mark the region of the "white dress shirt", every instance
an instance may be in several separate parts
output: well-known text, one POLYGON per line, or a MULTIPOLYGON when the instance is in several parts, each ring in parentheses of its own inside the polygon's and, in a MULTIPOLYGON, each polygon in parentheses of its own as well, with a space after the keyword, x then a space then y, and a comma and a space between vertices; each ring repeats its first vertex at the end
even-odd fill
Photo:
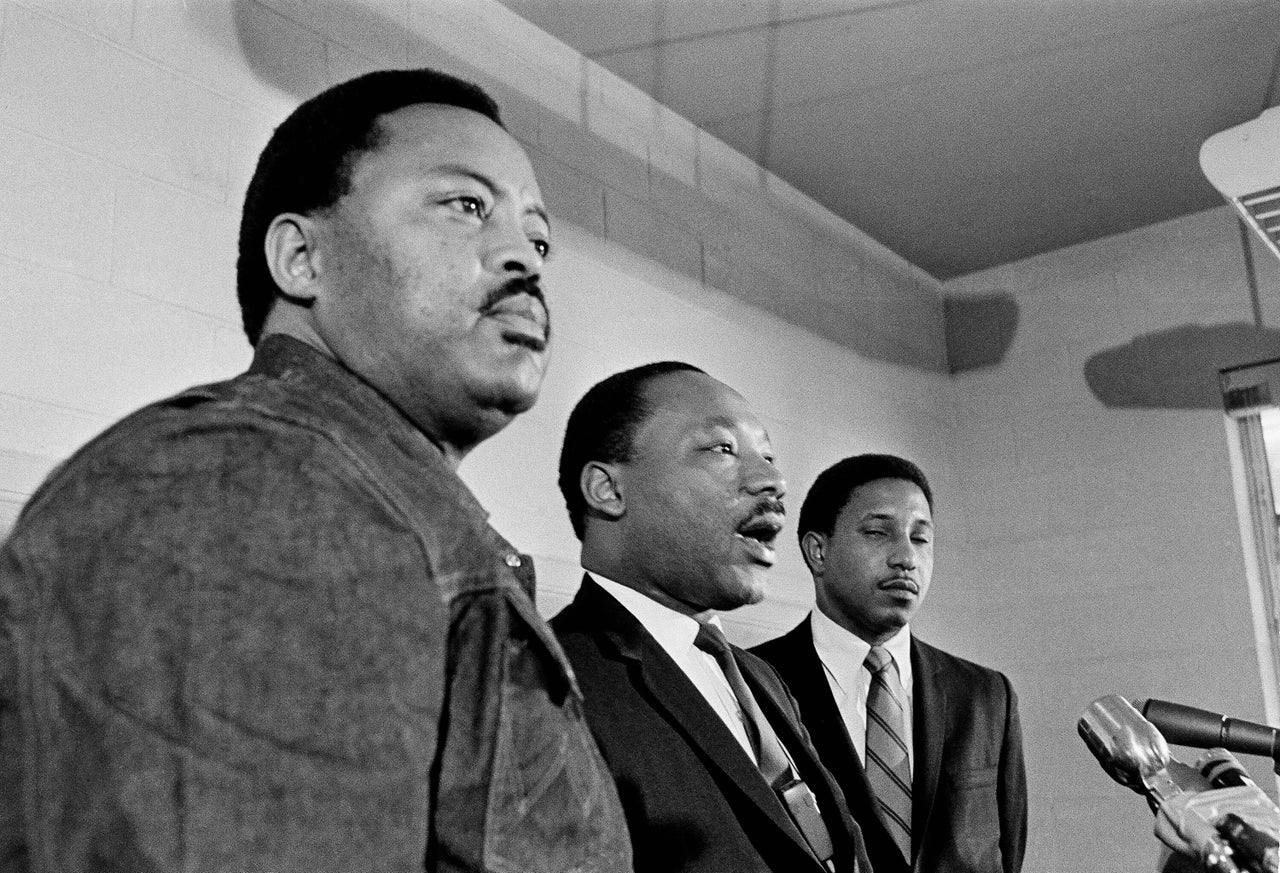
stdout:
MULTIPOLYGON (((696 619, 672 609, 633 589, 590 571, 591 577, 637 619, 694 685, 733 734, 753 763, 757 763, 744 722, 744 717, 736 697, 719 664, 713 656, 697 648, 694 643, 700 626, 696 619)), ((719 616, 712 615, 708 621, 720 627, 719 616)))
MULTIPOLYGON (((871 645, 839 625, 816 608, 811 614, 811 625, 816 653, 823 664, 832 694, 861 761, 865 762, 866 730, 866 708, 871 676, 864 664, 871 645)), ((913 676, 910 658, 910 630, 908 624, 884 644, 896 664, 905 694, 905 719, 903 739, 908 751, 908 761, 914 773, 913 720, 913 676)))

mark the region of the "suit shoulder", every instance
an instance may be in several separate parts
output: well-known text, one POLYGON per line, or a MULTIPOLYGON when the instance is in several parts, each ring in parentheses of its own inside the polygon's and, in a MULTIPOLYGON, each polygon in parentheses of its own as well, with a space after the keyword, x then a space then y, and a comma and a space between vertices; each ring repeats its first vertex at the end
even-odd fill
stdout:
POLYGON ((576 663, 598 651, 598 644, 595 638, 598 628, 584 609, 581 603, 576 600, 566 606, 547 622, 568 656, 576 663))
POLYGON ((746 651, 755 656, 776 665, 791 658, 799 647, 804 644, 804 632, 808 622, 802 622, 785 634, 752 647, 746 651))
POLYGON ((747 650, 734 646, 734 651, 737 656, 739 664, 744 670, 751 672, 772 695, 780 701, 787 701, 794 711, 795 706, 791 699, 791 695, 781 674, 776 667, 765 659, 747 650))
POLYGON ((1012 685, 1007 676, 1000 671, 950 653, 913 636, 912 645, 918 648, 921 663, 932 667, 950 677, 953 681, 960 682, 975 688, 987 688, 995 691, 1012 693, 1012 685))
POLYGON ((558 636, 565 637, 581 631, 581 623, 579 619, 579 612, 576 602, 571 602, 548 620, 548 624, 558 636))

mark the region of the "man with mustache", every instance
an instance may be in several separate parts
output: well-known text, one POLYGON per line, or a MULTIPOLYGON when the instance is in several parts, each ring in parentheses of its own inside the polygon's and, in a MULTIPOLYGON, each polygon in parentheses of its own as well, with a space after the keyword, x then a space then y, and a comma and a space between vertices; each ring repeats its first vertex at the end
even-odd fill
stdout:
POLYGON ((561 649, 535 610, 531 562, 496 533, 455 471, 463 456, 536 402, 551 329, 539 277, 550 247, 548 218, 531 164, 487 95, 472 84, 429 69, 371 73, 327 90, 299 106, 272 135, 248 189, 241 226, 237 289, 254 360, 247 374, 148 406, 107 431, 51 476, 27 506, 0 558, 0 868, 22 871, 489 871, 630 871, 630 849, 617 793, 584 719, 582 697, 561 649))
POLYGON ((559 481, 581 549, 585 577, 575 600, 552 620, 586 695, 588 720, 615 777, 627 818, 638 873, 742 873, 868 870, 860 836, 839 792, 818 762, 785 689, 769 666, 725 641, 716 613, 759 601, 774 557, 774 541, 783 524, 785 486, 764 427, 739 394, 691 365, 666 361, 615 374, 589 390, 570 415, 560 462, 559 481))
POLYGON ((800 546, 815 583, 817 609, 789 634, 752 649, 776 667, 799 703, 803 720, 824 763, 836 777, 865 835, 875 873, 1018 873, 1026 842, 1026 785, 1016 697, 1006 676, 940 650, 912 636, 909 621, 928 593, 933 567, 933 494, 923 472, 912 462, 892 455, 868 454, 844 459, 819 475, 806 497, 798 519, 800 546))

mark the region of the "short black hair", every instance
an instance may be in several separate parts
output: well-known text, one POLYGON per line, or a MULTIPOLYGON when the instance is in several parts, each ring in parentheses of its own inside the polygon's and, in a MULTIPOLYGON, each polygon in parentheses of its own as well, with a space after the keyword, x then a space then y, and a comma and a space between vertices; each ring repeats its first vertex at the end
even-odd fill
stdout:
POLYGON ((248 186, 240 225, 237 288, 244 329, 251 345, 257 346, 263 325, 280 291, 267 266, 262 243, 272 221, 282 213, 308 214, 333 206, 349 189, 352 171, 360 155, 378 146, 382 132, 377 120, 383 115, 414 104, 445 104, 475 111, 502 126, 497 104, 479 86, 432 68, 374 71, 322 91, 297 107, 276 129, 259 158, 253 178, 248 186))
POLYGON ((581 471, 588 462, 595 461, 614 463, 629 461, 633 455, 635 434, 654 410, 644 392, 649 381, 667 374, 681 372, 706 373, 693 365, 676 361, 661 361, 640 366, 610 376, 590 388, 572 410, 567 425, 559 463, 559 483, 575 534, 580 541, 584 536, 587 505, 580 486, 581 471))
POLYGON ((817 478, 807 494, 799 514, 797 536, 802 542, 806 533, 811 531, 830 536, 834 531, 837 519, 856 488, 869 482, 881 479, 902 479, 913 483, 921 489, 931 510, 933 509, 933 495, 926 476, 916 464, 901 457, 885 454, 863 454, 845 458, 823 471, 817 478))

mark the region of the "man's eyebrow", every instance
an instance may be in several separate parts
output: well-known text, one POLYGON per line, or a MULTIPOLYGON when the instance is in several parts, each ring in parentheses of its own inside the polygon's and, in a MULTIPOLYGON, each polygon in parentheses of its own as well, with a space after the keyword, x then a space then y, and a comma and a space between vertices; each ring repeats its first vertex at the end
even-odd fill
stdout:
MULTIPOLYGON (((497 196, 500 187, 489 177, 468 166, 459 164, 439 164, 428 167, 428 174, 437 175, 454 175, 468 178, 478 183, 487 189, 492 195, 497 196)), ((550 216, 544 207, 540 204, 535 203, 525 210, 526 214, 532 214, 538 217, 550 228, 551 224, 550 216)))
POLYGON ((526 209, 526 213, 531 213, 539 217, 547 226, 549 230, 551 226, 551 220, 547 211, 541 205, 535 204, 526 209))
MULTIPOLYGON (((895 521, 899 519, 899 515, 896 511, 888 510, 875 511, 870 512, 863 516, 863 520, 876 520, 895 521)), ((932 528, 933 524, 931 520, 923 518, 916 519, 911 522, 913 526, 923 525, 932 528)))

